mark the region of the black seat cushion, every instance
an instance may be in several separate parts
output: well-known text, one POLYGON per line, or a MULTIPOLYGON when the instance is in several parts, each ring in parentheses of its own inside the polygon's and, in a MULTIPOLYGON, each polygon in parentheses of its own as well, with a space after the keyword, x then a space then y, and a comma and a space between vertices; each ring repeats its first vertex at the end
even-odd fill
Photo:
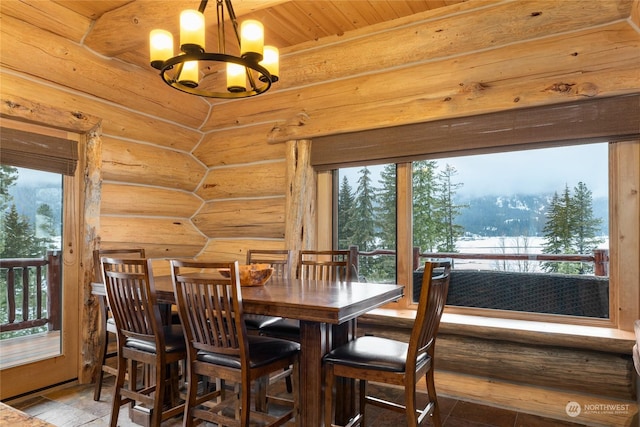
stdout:
MULTIPOLYGON (((300 350, 300 345, 295 342, 274 338, 253 335, 248 336, 250 365, 251 368, 262 366, 285 357, 290 356, 300 350)), ((239 369, 241 368, 240 358, 206 351, 199 351, 197 354, 197 359, 204 362, 239 369)))
POLYGON ((299 320, 293 319, 283 318, 275 322, 265 326, 261 328, 261 333, 268 336, 284 337, 299 340, 300 330, 300 324, 299 320))
MULTIPOLYGON (((182 325, 170 325, 164 327, 165 345, 165 352, 170 353, 182 351, 186 350, 185 338, 183 332, 182 325)), ((154 341, 150 341, 137 338, 127 338, 125 345, 127 347, 151 353, 156 353, 156 346, 154 341)))
MULTIPOLYGON (((384 371, 401 372, 405 371, 408 347, 407 343, 380 337, 366 336, 360 337, 334 349, 324 356, 323 360, 326 362, 367 369, 384 371)), ((423 353, 419 358, 418 364, 425 362, 429 356, 423 353)))
POLYGON ((244 314, 244 320, 245 324, 248 329, 259 330, 263 328, 271 325, 277 322, 283 318, 280 317, 251 314, 244 314))

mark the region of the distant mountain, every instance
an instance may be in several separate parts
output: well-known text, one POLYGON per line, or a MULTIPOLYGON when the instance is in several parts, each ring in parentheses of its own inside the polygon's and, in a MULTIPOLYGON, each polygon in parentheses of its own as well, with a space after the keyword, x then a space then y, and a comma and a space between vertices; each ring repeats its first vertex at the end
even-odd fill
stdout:
MULTIPOLYGON (((546 220, 546 211, 553 194, 517 194, 506 196, 493 196, 489 195, 476 197, 460 197, 455 203, 459 205, 467 205, 468 207, 462 209, 460 215, 455 219, 456 224, 463 226, 467 234, 487 237, 498 236, 543 236, 543 230, 546 220)), ((608 201, 606 197, 593 199, 593 215, 602 219, 602 234, 608 234, 608 201)))

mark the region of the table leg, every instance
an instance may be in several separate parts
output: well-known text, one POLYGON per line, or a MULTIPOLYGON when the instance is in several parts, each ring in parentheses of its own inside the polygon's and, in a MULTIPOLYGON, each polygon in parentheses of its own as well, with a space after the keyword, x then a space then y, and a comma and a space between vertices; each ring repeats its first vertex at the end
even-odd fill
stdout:
POLYGON ((322 391, 323 379, 323 374, 322 357, 328 351, 327 334, 327 325, 323 323, 304 321, 300 321, 300 342, 301 346, 300 363, 300 387, 301 397, 300 401, 301 419, 301 427, 317 427, 323 425, 323 395, 322 391))
MULTIPOLYGON (((301 369, 300 382, 301 397, 300 402, 302 427, 315 427, 323 425, 324 414, 323 407, 324 398, 323 391, 324 373, 322 358, 329 350, 335 346, 340 345, 354 338, 356 325, 355 320, 339 325, 329 325, 322 323, 300 321, 300 342, 301 346, 300 365, 301 369)), ((345 425, 355 412, 355 380, 337 378, 336 383, 336 421, 345 425)))
MULTIPOLYGON (((346 378, 337 377, 335 380, 335 389, 336 393, 335 402, 335 420, 338 425, 346 425, 355 414, 356 410, 355 401, 355 380, 346 378)), ((356 319, 339 325, 332 325, 331 343, 330 347, 333 348, 342 345, 355 338, 356 326, 356 319)))

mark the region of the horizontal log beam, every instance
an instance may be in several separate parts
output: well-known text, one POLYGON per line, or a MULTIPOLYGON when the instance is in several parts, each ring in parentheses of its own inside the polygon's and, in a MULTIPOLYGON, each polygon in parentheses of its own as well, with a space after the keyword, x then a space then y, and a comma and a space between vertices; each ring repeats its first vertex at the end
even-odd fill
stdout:
POLYGON ((222 239, 217 238, 210 239, 203 251, 199 254, 199 258, 206 259, 215 259, 224 262, 231 262, 237 259, 240 264, 246 263, 246 254, 248 249, 271 250, 281 250, 286 249, 284 240, 280 239, 262 239, 264 238, 248 239, 241 238, 235 239, 222 239))
MULTIPOLYGON (((470 2, 455 8, 439 8, 404 18, 367 27, 365 31, 348 32, 339 37, 327 37, 304 46, 299 46, 281 58, 281 77, 277 85, 279 91, 341 79, 370 74, 372 70, 405 68, 408 64, 435 62, 462 55, 505 46, 552 35, 578 31, 628 18, 631 12, 631 2, 624 0, 601 2, 590 2, 586 4, 541 0, 505 2, 489 5, 484 2, 470 2), (496 16, 501 17, 498 24, 496 16)), ((218 79, 225 78, 223 72, 218 79)))
POLYGON ((202 141, 193 152, 194 156, 210 167, 273 160, 282 160, 285 156, 284 145, 276 148, 268 143, 268 135, 272 128, 272 123, 254 125, 248 128, 228 129, 218 132, 209 132, 203 137, 202 141))
POLYGON ((454 117, 460 117, 529 106, 553 104, 569 99, 637 92, 637 72, 640 62, 637 52, 640 47, 640 35, 625 22, 604 27, 536 41, 522 43, 445 60, 411 66, 370 75, 364 80, 358 77, 266 95, 245 106, 241 115, 227 111, 228 104, 218 106, 217 113, 222 117, 233 117, 233 120, 210 121, 203 127, 204 131, 270 123, 275 123, 270 139, 274 142, 368 129, 454 117), (287 126, 288 121, 296 116, 303 111, 309 119, 296 125, 287 126), (415 84, 407 89, 407 80, 415 84), (283 106, 274 110, 273 105, 283 106))
POLYGON ((92 24, 92 20, 87 17, 75 12, 64 6, 53 1, 39 2, 36 7, 25 1, 4 1, 2 4, 2 14, 17 18, 29 24, 78 43, 80 43, 92 24))
MULTIPOLYGON (((143 141, 166 147, 189 152, 194 148, 202 136, 199 131, 195 131, 179 125, 152 118, 147 115, 135 112, 100 100, 93 97, 71 93, 62 87, 55 87, 10 73, 0 72, 0 78, 2 85, 3 113, 5 105, 10 106, 21 105, 23 109, 29 108, 34 103, 24 104, 21 100, 38 100, 38 105, 45 105, 56 110, 69 111, 74 116, 78 118, 78 122, 92 122, 84 119, 94 117, 101 120, 102 133, 114 137, 120 137, 136 141, 143 141)), ((66 113, 52 123, 67 122, 73 121, 66 113)), ((30 117, 34 115, 32 111, 25 111, 21 113, 26 117, 30 117)), ((44 119, 40 124, 49 124, 44 119)))
POLYGON ((231 237, 244 238, 284 238, 284 208, 285 200, 284 196, 282 197, 249 200, 245 199, 208 202, 193 219, 193 223, 197 226, 200 231, 210 238, 227 238, 231 237))
POLYGON ((102 186, 101 209, 101 215, 120 215, 184 217, 188 218, 194 215, 203 204, 202 200, 190 193, 171 189, 119 184, 108 182, 104 182, 102 186))
MULTIPOLYGON (((372 62, 377 59, 377 55, 371 57, 367 63, 370 72, 365 76, 354 76, 347 78, 334 78, 331 73, 312 74, 318 79, 313 84, 267 94, 246 105, 241 114, 233 113, 230 103, 217 105, 217 113, 203 127, 204 131, 272 122, 281 126, 303 111, 311 118, 297 132, 272 138, 278 140, 301 139, 310 135, 326 134, 343 127, 364 129, 394 124, 424 121, 434 117, 463 116, 525 105, 538 105, 553 102, 557 92, 546 90, 558 82, 558 76, 572 79, 573 91, 559 95, 590 96, 623 93, 637 88, 637 74, 623 71, 638 69, 639 33, 626 22, 618 22, 605 27, 598 27, 531 41, 524 41, 486 50, 472 50, 450 57, 445 57, 407 63, 400 67, 383 68, 372 62), (591 73, 599 73, 600 78, 594 82, 591 73), (617 70, 624 72, 618 79, 617 70), (330 116, 331 120, 324 121, 324 116, 330 116)), ((336 61, 348 63, 351 52, 346 49, 336 61)), ((283 71, 287 67, 283 60, 283 71)), ((286 133, 282 128, 278 133, 286 133)))
POLYGON ((114 138, 103 137, 102 169, 103 179, 108 180, 138 184, 152 185, 189 191, 194 191, 206 173, 205 168, 190 155, 185 153, 146 144, 138 144, 114 138))
POLYGON ((209 172, 196 193, 200 197, 207 201, 215 199, 280 196, 284 196, 286 165, 284 161, 214 169, 209 172))
POLYGON ((205 101, 169 88, 157 75, 154 69, 144 69, 121 62, 106 59, 75 43, 8 16, 3 16, 0 37, 10 39, 12 43, 3 43, 0 59, 3 68, 26 74, 63 87, 88 94, 126 107, 132 110, 155 116, 166 120, 195 128, 200 126, 209 113, 210 106, 205 101), (47 64, 42 67, 35 64, 47 64))

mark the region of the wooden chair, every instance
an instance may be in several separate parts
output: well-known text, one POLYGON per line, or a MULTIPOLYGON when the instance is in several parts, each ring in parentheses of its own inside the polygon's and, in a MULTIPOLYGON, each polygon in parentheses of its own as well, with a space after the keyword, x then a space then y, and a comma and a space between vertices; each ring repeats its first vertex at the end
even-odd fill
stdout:
POLYGON ((299 279, 322 280, 331 280, 350 281, 352 278, 352 263, 350 259, 350 251, 346 250, 333 250, 317 251, 305 250, 300 252, 297 267, 297 276, 299 279))
MULTIPOLYGON (((188 387, 184 426, 194 426, 194 418, 222 425, 249 426, 250 419, 259 420, 269 426, 278 426, 294 418, 298 421, 298 396, 299 344, 294 342, 247 334, 243 314, 242 296, 238 270, 238 262, 227 263, 196 262, 172 260, 171 267, 175 294, 181 321, 184 326, 188 345, 188 387), (291 364, 294 368, 294 390, 292 407, 276 416, 263 412, 251 411, 251 382, 266 384, 269 374, 286 369, 291 364), (198 394, 200 377, 236 383, 241 390, 227 398, 224 385, 212 391, 207 388, 198 394), (225 412, 231 399, 235 405, 235 417, 225 412), (216 272, 221 268, 230 269, 230 278, 224 278, 216 272)), ((284 402, 270 396, 269 402, 284 402)))
POLYGON ((292 252, 286 249, 280 250, 266 250, 248 249, 246 260, 247 264, 270 264, 274 269, 273 275, 276 277, 288 278, 290 274, 290 268, 292 265, 292 252))
MULTIPOLYGON (((346 250, 330 251, 316 251, 306 250, 299 253, 296 274, 299 279, 325 280, 350 280, 351 276, 351 269, 350 252, 346 250)), ((261 335, 277 338, 292 340, 298 342, 300 341, 300 321, 295 319, 282 318, 264 325, 258 330, 261 335)), ((285 372, 287 392, 292 392, 291 378, 285 372)))
POLYGON ((184 334, 180 325, 165 325, 156 302, 155 289, 151 272, 151 261, 146 259, 119 259, 102 257, 101 261, 109 305, 113 314, 117 330, 118 364, 110 423, 111 427, 116 427, 120 408, 123 404, 131 403, 134 415, 141 412, 148 416, 149 426, 160 426, 161 422, 182 413, 184 409, 184 403, 180 401, 178 394, 178 363, 186 358, 186 348, 184 334), (138 364, 154 367, 155 380, 153 385, 139 384, 137 376, 138 364), (133 406, 139 403, 146 406, 133 406))
MULTIPOLYGON (((298 265, 296 270, 296 274, 299 279, 322 280, 343 280, 350 281, 352 273, 350 251, 300 251, 298 258, 298 265)), ((268 336, 299 341, 300 339, 300 321, 293 319, 281 319, 260 329, 261 334, 268 336)))
POLYGON ((421 293, 413 329, 408 343, 379 337, 369 336, 359 337, 329 352, 323 359, 326 368, 325 385, 325 427, 333 426, 333 392, 335 377, 341 377, 360 380, 359 393, 359 412, 348 424, 365 426, 365 408, 367 403, 407 415, 407 426, 419 426, 426 416, 431 415, 434 426, 441 427, 441 422, 434 380, 434 351, 436 338, 449 287, 450 262, 426 262, 425 266, 421 293), (404 406, 367 395, 367 381, 401 386, 405 390, 404 406), (416 407, 416 384, 425 374, 429 401, 423 410, 416 407), (434 269, 438 269, 438 275, 434 277, 434 269))
MULTIPOLYGON (((273 277, 279 277, 288 278, 291 265, 291 251, 287 250, 255 250, 249 249, 247 253, 246 261, 247 265, 254 264, 269 264, 274 268, 273 277)), ((258 334, 261 329, 282 319, 281 317, 249 314, 245 315, 245 323, 249 332, 256 331, 258 334)))
MULTIPOLYGON (((113 351, 109 351, 109 344, 111 335, 115 341, 116 327, 105 297, 98 297, 101 331, 99 355, 99 362, 100 368, 97 373, 97 378, 95 382, 93 399, 99 402, 105 372, 112 375, 116 375, 118 369, 107 364, 107 360, 117 356, 117 352, 113 351)), ((145 249, 100 249, 93 252, 94 268, 94 281, 99 282, 103 282, 101 263, 101 256, 122 257, 128 257, 145 258, 145 249)))
MULTIPOLYGON (((300 252, 298 257, 297 276, 300 279, 319 280, 335 280, 350 281, 352 274, 352 263, 350 259, 350 251, 346 250, 330 250, 316 251, 306 250, 300 252)), ((299 341, 300 331, 300 325, 298 320, 284 318, 261 328, 259 332, 263 335, 299 341)))

